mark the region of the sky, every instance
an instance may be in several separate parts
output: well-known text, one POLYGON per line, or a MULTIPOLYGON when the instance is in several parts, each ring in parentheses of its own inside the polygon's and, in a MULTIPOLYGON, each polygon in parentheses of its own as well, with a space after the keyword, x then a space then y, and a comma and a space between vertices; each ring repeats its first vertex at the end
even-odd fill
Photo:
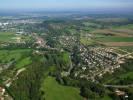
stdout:
POLYGON ((60 10, 63 9, 126 9, 133 10, 133 0, 0 0, 0 10, 5 9, 33 9, 60 9, 60 10))

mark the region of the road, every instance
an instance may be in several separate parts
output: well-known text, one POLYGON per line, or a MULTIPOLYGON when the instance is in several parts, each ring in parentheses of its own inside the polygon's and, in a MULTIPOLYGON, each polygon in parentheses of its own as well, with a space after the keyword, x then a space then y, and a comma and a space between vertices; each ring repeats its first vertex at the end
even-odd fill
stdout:
POLYGON ((118 88, 133 88, 133 84, 129 85, 104 85, 102 86, 107 87, 118 88))
POLYGON ((10 87, 13 81, 17 79, 17 76, 22 73, 22 72, 26 70, 26 68, 21 68, 23 69, 18 70, 14 77, 12 78, 10 78, 4 82, 7 87, 10 87))

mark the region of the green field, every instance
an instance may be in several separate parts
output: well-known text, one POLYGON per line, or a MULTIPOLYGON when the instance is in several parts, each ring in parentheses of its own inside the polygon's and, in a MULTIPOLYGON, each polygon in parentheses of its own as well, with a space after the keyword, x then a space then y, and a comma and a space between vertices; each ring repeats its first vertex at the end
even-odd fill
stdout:
POLYGON ((17 50, 0 50, 0 62, 3 63, 7 63, 11 61, 13 58, 16 62, 16 67, 18 67, 18 68, 22 67, 31 63, 31 61, 30 57, 26 57, 28 56, 24 54, 27 53, 28 53, 32 50, 28 49, 20 49, 22 50, 19 49, 17 50))
POLYGON ((108 80, 104 83, 112 83, 110 84, 114 83, 112 84, 116 83, 120 80, 125 78, 129 78, 133 79, 133 72, 128 72, 126 73, 118 75, 120 76, 112 77, 112 76, 108 79, 110 80, 108 80))
POLYGON ((103 42, 133 42, 133 37, 119 37, 107 36, 109 37, 96 38, 96 40, 103 42))
POLYGON ((117 26, 111 27, 114 29, 131 29, 132 31, 133 27, 133 24, 127 24, 129 25, 117 26))
POLYGON ((63 58, 64 62, 69 63, 70 63, 70 60, 69 55, 71 54, 64 52, 63 54, 63 58))
POLYGON ((55 79, 55 78, 48 76, 44 81, 42 85, 42 86, 41 90, 44 91, 45 95, 44 94, 44 98, 47 98, 44 100, 83 100, 83 98, 78 94, 80 93, 79 89, 73 87, 65 86, 60 85, 55 79))
POLYGON ((119 47, 119 48, 128 52, 133 52, 133 47, 131 46, 126 47, 122 46, 124 47, 119 47))
POLYGON ((88 38, 85 38, 81 37, 80 40, 81 43, 85 45, 90 45, 94 43, 94 41, 88 38))
POLYGON ((23 67, 32 63, 32 61, 30 57, 27 57, 19 61, 16 65, 17 68, 19 68, 23 67))
POLYGON ((10 32, 0 32, 0 42, 14 42, 16 40, 14 38, 16 37, 14 33, 10 32))
POLYGON ((113 100, 107 95, 105 95, 102 99, 98 99, 101 100, 113 100))
POLYGON ((100 25, 96 23, 88 22, 87 22, 82 23, 86 26, 93 26, 100 27, 100 25))
POLYGON ((121 75, 120 78, 125 78, 129 77, 133 79, 133 72, 128 72, 128 73, 121 75))
POLYGON ((0 42, 15 43, 13 42, 17 43, 16 42, 21 40, 21 42, 24 41, 32 41, 34 39, 30 36, 16 35, 14 34, 16 33, 10 32, 0 32, 0 42))

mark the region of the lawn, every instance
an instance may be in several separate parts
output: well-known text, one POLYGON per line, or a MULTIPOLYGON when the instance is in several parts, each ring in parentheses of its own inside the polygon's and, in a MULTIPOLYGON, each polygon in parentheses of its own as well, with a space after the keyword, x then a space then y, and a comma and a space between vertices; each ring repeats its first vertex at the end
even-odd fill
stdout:
POLYGON ((83 100, 83 98, 78 94, 80 93, 79 89, 73 87, 67 86, 63 86, 58 83, 55 79, 55 78, 48 76, 44 81, 42 85, 42 86, 41 90, 44 91, 45 95, 42 97, 46 99, 44 100, 83 100))

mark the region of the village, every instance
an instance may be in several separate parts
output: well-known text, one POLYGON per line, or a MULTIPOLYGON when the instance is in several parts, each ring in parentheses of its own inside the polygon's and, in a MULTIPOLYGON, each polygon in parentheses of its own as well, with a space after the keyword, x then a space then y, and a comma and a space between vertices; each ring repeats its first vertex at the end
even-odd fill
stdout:
MULTIPOLYGON (((23 73, 23 71, 27 71, 26 67, 33 63, 30 56, 43 57, 48 53, 56 53, 54 54, 49 54, 51 58, 55 64, 52 66, 55 66, 58 68, 58 66, 66 67, 66 68, 62 68, 59 72, 60 78, 64 78, 65 77, 80 80, 84 79, 95 83, 99 83, 99 79, 101 79, 105 77, 103 76, 109 73, 109 74, 113 74, 116 70, 121 68, 121 64, 125 63, 126 59, 131 58, 132 60, 133 56, 133 53, 119 47, 114 47, 103 45, 100 41, 95 39, 100 37, 95 35, 97 34, 93 34, 89 32, 90 31, 85 32, 81 29, 77 30, 75 29, 72 33, 68 27, 68 29, 66 28, 59 31, 59 30, 55 28, 59 26, 55 24, 51 24, 49 21, 50 25, 46 25, 42 22, 44 24, 39 24, 38 25, 39 21, 30 19, 24 20, 17 19, 10 21, 0 22, 0 26, 1 36, 5 37, 6 36, 10 36, 9 39, 0 41, 1 52, 3 57, 4 58, 0 58, 3 60, 7 53, 6 49, 10 51, 7 52, 13 51, 14 52, 11 56, 14 56, 9 59, 0 62, 0 74, 5 71, 15 66, 17 68, 13 70, 11 71, 11 75, 10 77, 10 73, 6 73, 8 77, 2 77, 1 80, 4 85, 0 86, 0 100, 12 100, 11 96, 10 98, 10 93, 7 93, 6 88, 7 88, 11 87, 14 82, 18 80, 19 75, 23 73), (59 62, 57 61, 52 59, 52 58, 55 54, 57 58, 60 54, 64 54, 63 58, 59 58, 60 60, 65 59, 66 62, 68 66, 67 67, 63 64, 62 63, 57 66, 55 65, 59 62), (21 56, 19 55, 21 54, 25 54, 27 55, 22 55, 22 58, 20 57, 16 60, 17 56, 21 56), (65 30, 70 31, 69 35, 66 35, 65 30), (20 52, 21 50, 20 49, 27 51, 29 50, 31 52, 20 52), (16 53, 18 49, 18 54, 16 54, 16 53), (36 26, 33 24, 37 24, 36 26), (75 33, 77 34, 73 34, 73 32, 75 33), (57 36, 54 34, 58 34, 57 36), (4 49, 6 51, 2 51, 4 49), (26 63, 26 65, 22 65, 24 64, 26 63), (46 29, 49 28, 50 26, 50 29, 46 29), (5 52, 5 54, 2 53, 5 52), (17 63, 17 67, 16 66, 17 63)), ((123 88, 123 86, 121 85, 113 85, 101 84, 103 87, 108 88, 113 87, 116 89, 112 92, 118 95, 122 95, 126 97, 124 98, 128 98, 127 92, 120 89, 119 90, 119 86, 123 88)), ((128 88, 133 86, 132 85, 124 85, 124 88, 128 88)), ((46 59, 42 58, 42 61, 46 59)), ((68 25, 65 22, 66 26, 68 25)), ((72 25, 73 27, 73 22, 72 25)), ((10 57, 10 53, 9 56, 10 57)))

